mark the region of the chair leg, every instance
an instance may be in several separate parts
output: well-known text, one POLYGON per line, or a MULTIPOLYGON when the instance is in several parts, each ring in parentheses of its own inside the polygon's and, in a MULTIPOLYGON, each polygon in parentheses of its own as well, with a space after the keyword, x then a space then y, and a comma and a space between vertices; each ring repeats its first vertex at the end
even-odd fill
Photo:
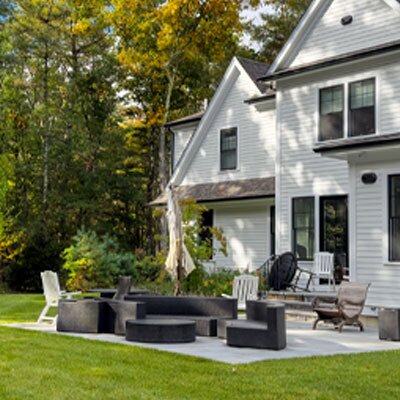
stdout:
POLYGON ((338 332, 341 333, 342 333, 343 328, 345 324, 345 321, 342 321, 338 326, 338 332))
POLYGON ((41 323, 43 320, 44 318, 45 320, 46 315, 50 308, 50 306, 51 305, 47 304, 46 305, 43 309, 37 321, 37 323, 41 323))
POLYGON ((362 322, 361 321, 357 321, 357 323, 359 327, 361 332, 365 331, 364 330, 364 326, 362 322))
POLYGON ((322 320, 319 318, 318 318, 314 321, 312 329, 315 330, 316 330, 318 322, 322 320))

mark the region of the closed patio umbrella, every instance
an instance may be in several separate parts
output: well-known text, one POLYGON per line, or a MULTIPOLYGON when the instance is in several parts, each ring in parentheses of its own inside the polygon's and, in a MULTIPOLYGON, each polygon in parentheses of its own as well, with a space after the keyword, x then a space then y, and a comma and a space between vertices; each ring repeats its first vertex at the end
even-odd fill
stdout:
POLYGON ((182 272, 187 276, 195 269, 194 263, 184 243, 183 236, 181 211, 172 186, 166 188, 167 194, 167 216, 169 232, 169 250, 166 262, 166 269, 176 281, 175 294, 178 295, 181 293, 181 284, 182 272))

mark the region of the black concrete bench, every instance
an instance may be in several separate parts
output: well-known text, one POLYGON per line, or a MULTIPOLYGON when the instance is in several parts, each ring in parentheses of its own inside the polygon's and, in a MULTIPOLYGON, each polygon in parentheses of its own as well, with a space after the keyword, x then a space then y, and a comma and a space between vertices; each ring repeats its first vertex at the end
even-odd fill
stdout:
POLYGON ((118 335, 124 335, 126 330, 126 321, 129 319, 141 319, 145 318, 145 304, 138 302, 129 302, 118 300, 92 299, 81 299, 77 300, 63 300, 59 301, 57 323, 57 331, 67 332, 88 333, 114 333, 118 335))
POLYGON ((151 343, 186 343, 195 341, 195 322, 191 320, 179 319, 144 319, 140 320, 128 320, 126 323, 126 340, 151 343))
POLYGON ((218 336, 227 339, 227 345, 238 347, 249 347, 276 350, 283 350, 286 346, 286 335, 285 308, 284 304, 280 303, 260 301, 246 301, 246 308, 247 320, 220 320, 218 324, 218 336))
POLYGON ((217 324, 220 319, 233 319, 237 318, 237 299, 231 299, 219 298, 188 296, 177 297, 171 296, 156 296, 136 295, 138 296, 126 295, 125 300, 129 301, 144 302, 146 305, 146 319, 174 319, 176 320, 183 319, 195 321, 196 325, 196 335, 203 336, 217 336, 217 324))

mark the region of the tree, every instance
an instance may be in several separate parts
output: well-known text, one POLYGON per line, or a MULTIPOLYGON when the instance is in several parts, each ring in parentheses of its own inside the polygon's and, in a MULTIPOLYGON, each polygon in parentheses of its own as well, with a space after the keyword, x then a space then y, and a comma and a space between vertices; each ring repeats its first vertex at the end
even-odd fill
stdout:
POLYGON ((268 6, 267 11, 262 14, 262 24, 258 25, 249 25, 248 28, 251 38, 261 46, 258 56, 259 59, 265 62, 272 63, 296 26, 302 16, 310 4, 312 0, 265 0, 264 3, 268 6))

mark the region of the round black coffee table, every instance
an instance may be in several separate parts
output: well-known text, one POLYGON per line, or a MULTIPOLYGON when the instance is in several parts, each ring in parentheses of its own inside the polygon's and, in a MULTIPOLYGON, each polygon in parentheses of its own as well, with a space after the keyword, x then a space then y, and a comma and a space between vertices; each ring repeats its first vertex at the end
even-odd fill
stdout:
POLYGON ((195 341, 195 322, 191 320, 181 319, 140 319, 136 320, 128 320, 126 323, 126 340, 151 343, 186 343, 195 341))

